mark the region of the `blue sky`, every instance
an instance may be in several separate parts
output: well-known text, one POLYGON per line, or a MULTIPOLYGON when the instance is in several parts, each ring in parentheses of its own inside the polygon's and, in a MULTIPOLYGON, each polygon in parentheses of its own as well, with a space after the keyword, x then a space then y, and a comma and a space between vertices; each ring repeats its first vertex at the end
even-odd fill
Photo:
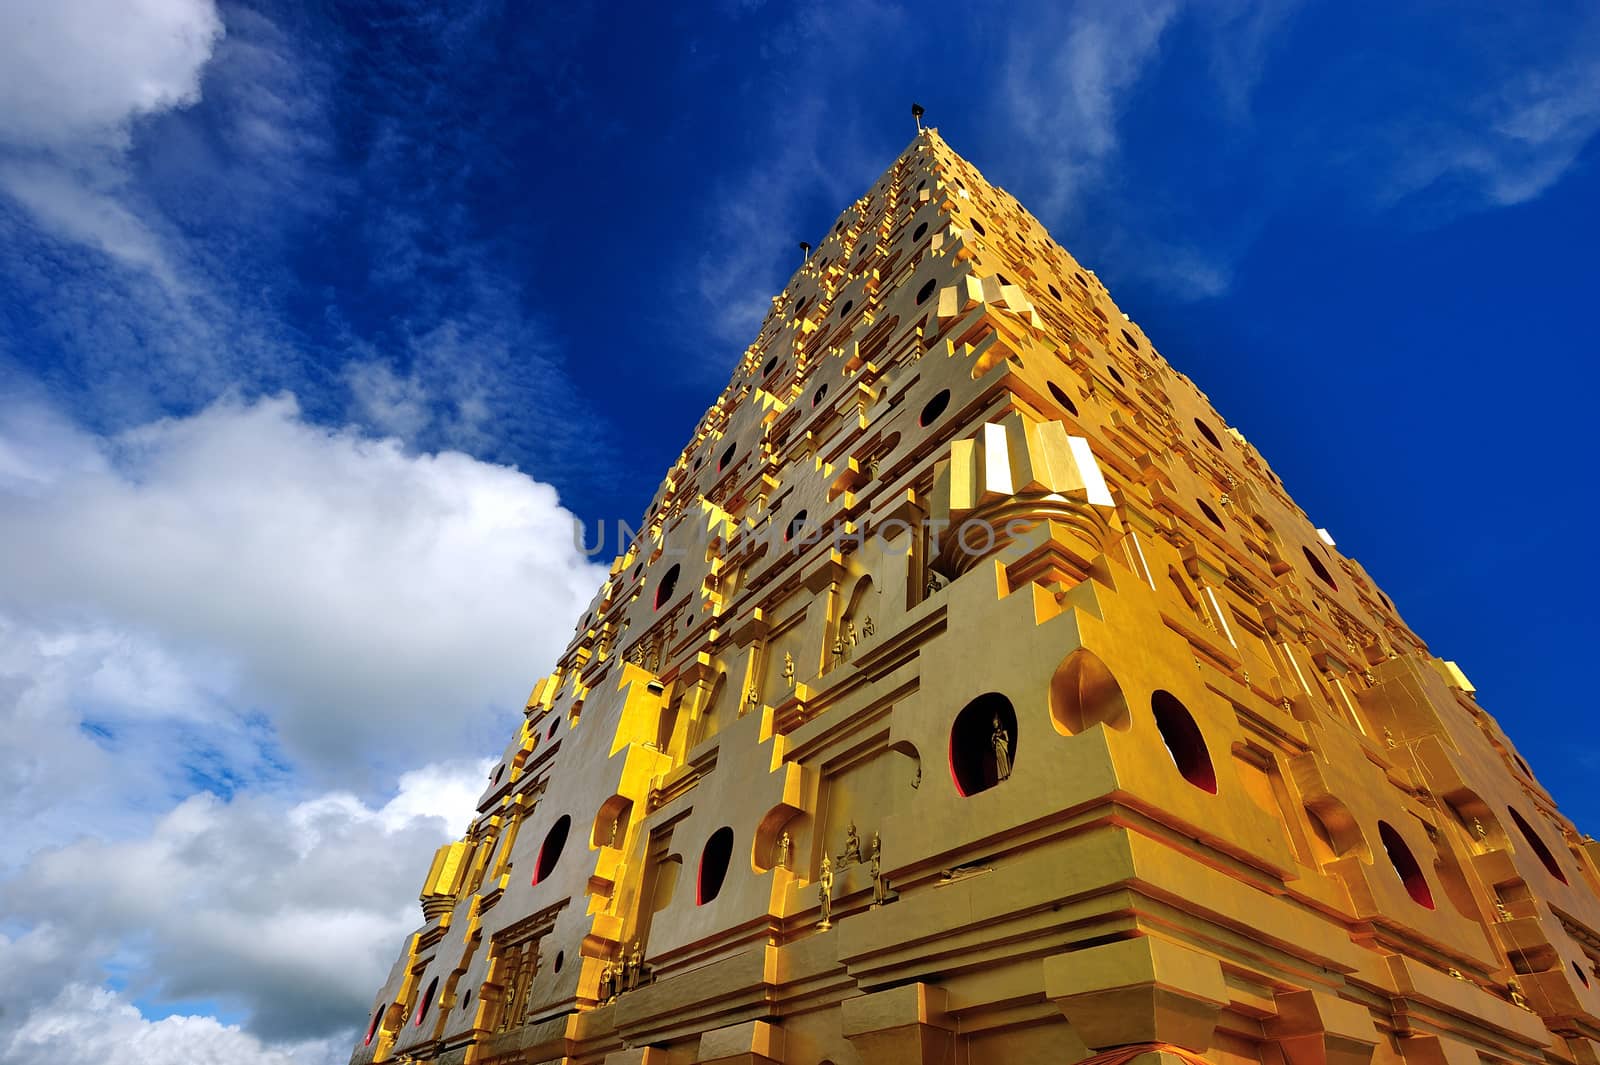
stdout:
POLYGON ((0 657, 0 814, 18 831, 0 872, 0 993, 23 1020, 0 1061, 92 1061, 136 1038, 151 1063, 215 1054, 294 1063, 338 1061, 415 910, 414 889, 431 849, 459 829, 483 768, 599 578, 571 545, 570 521, 634 520, 811 241, 909 142, 913 99, 955 148, 1027 204, 1272 463, 1302 506, 1372 573, 1436 654, 1458 660, 1567 813, 1594 832, 1600 747, 1582 695, 1596 627, 1585 534, 1597 517, 1587 466, 1600 237, 1600 11, 1589 5, 1104 2, 1001 5, 236 4, 199 0, 77 0, 55 5, 0 2, 0 657))

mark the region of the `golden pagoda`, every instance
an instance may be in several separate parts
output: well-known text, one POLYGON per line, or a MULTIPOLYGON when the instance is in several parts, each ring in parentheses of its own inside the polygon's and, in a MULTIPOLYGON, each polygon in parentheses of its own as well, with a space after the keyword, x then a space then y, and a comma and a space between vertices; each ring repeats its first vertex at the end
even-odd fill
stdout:
POLYGON ((1015 199, 989 182, 927 129, 807 255, 628 539, 551 675, 537 683, 463 839, 440 849, 421 891, 422 915, 379 994, 352 1062, 871 1065, 1014 1063, 1329 1065, 1600 1064, 1600 848, 1562 817, 1456 664, 1434 658, 1364 571, 1298 509, 1263 459, 1015 199))

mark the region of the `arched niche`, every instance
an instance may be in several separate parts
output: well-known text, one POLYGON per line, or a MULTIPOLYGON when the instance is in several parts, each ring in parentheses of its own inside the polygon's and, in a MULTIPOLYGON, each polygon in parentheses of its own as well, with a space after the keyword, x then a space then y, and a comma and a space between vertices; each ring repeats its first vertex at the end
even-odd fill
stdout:
POLYGON ((919 788, 922 780, 921 754, 913 743, 902 739, 890 745, 889 750, 897 757, 893 760, 895 767, 897 781, 903 781, 905 785, 913 789, 919 788))
POLYGON ((591 834, 590 847, 594 849, 613 845, 619 847, 624 847, 631 819, 633 801, 625 796, 614 794, 603 803, 597 812, 591 834))
POLYGON ((1050 705, 1052 721, 1057 731, 1068 736, 1075 735, 1097 724, 1103 724, 1122 730, 1128 729, 1131 721, 1129 708, 1115 677, 1099 657, 1086 648, 1078 648, 1064 658, 1053 675, 1050 687, 1050 705))
POLYGON ((989 692, 972 700, 957 715, 951 727, 948 755, 952 780, 959 794, 968 797, 990 789, 1008 778, 1019 747, 1018 724, 1012 702, 1000 692, 989 692))
POLYGON ((870 575, 864 575, 856 581, 847 600, 847 604, 842 617, 843 621, 855 623, 859 638, 863 620, 875 614, 878 597, 877 590, 870 575))
POLYGON ((1307 801, 1305 805, 1307 820, 1312 831, 1313 849, 1320 861, 1327 862, 1354 855, 1367 862, 1371 860, 1370 850, 1360 826, 1344 803, 1331 796, 1324 795, 1307 801))
POLYGON ((779 864, 782 838, 786 832, 790 837, 790 869, 794 872, 800 845, 800 837, 808 819, 804 811, 792 805, 781 803, 768 810, 759 823, 753 837, 751 849, 751 868, 757 874, 765 873, 779 864))
POLYGON ((1463 787, 1444 796, 1446 805, 1457 822, 1474 840, 1481 840, 1487 846, 1503 846, 1505 842, 1504 828, 1491 807, 1473 790, 1463 787))

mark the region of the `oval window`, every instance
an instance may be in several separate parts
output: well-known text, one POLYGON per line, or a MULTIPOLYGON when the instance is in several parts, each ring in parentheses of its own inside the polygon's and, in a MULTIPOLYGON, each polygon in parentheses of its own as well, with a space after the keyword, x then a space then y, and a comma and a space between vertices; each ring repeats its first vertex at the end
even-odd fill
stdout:
POLYGON ((570 816, 564 814, 550 829, 540 849, 532 882, 536 886, 544 881, 554 869, 560 857, 570 830, 571 820, 570 816))
POLYGON ((1211 794, 1217 794, 1217 783, 1215 773, 1203 735, 1190 712, 1175 696, 1163 690, 1157 690, 1152 697, 1152 709, 1160 735, 1175 765, 1184 779, 1196 787, 1211 794))
POLYGON ((680 574, 680 565, 675 563, 668 569, 659 582, 655 599, 655 609, 659 610, 664 604, 671 600, 675 590, 675 586, 680 574))
POLYGON ((734 838, 732 828, 724 826, 715 831, 708 840, 702 852, 697 878, 696 905, 704 905, 714 900, 720 892, 728 869, 733 849, 734 838))
POLYGON ((1388 822, 1378 821, 1380 838, 1389 861, 1413 900, 1427 909, 1434 909, 1434 903, 1429 886, 1416 859, 1400 834, 1388 822))
POLYGON ((1074 402, 1062 389, 1053 382, 1048 382, 1048 388, 1053 398, 1073 416, 1078 416, 1079 412, 1074 402))
POLYGON ((1009 777, 1017 748, 1017 719, 1011 702, 1002 694, 991 691, 969 702, 956 717, 952 725, 949 742, 949 763, 953 781, 960 796, 971 796, 992 788, 1009 777))
POLYGON ((431 1005, 437 989, 438 980, 436 976, 430 983, 418 1005, 414 1020, 414 1026, 420 1027, 431 1005))

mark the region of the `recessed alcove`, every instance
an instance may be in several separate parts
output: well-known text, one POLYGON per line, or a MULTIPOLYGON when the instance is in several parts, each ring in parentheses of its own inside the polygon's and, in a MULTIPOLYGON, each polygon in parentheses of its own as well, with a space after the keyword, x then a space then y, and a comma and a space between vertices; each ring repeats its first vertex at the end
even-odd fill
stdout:
POLYGON ((1017 719, 1011 701, 1001 693, 990 692, 973 699, 957 715, 951 728, 949 746, 949 762, 952 778, 959 794, 969 797, 994 787, 1001 782, 997 729, 1005 732, 1005 764, 1007 772, 1014 761, 1018 743, 1017 719))

